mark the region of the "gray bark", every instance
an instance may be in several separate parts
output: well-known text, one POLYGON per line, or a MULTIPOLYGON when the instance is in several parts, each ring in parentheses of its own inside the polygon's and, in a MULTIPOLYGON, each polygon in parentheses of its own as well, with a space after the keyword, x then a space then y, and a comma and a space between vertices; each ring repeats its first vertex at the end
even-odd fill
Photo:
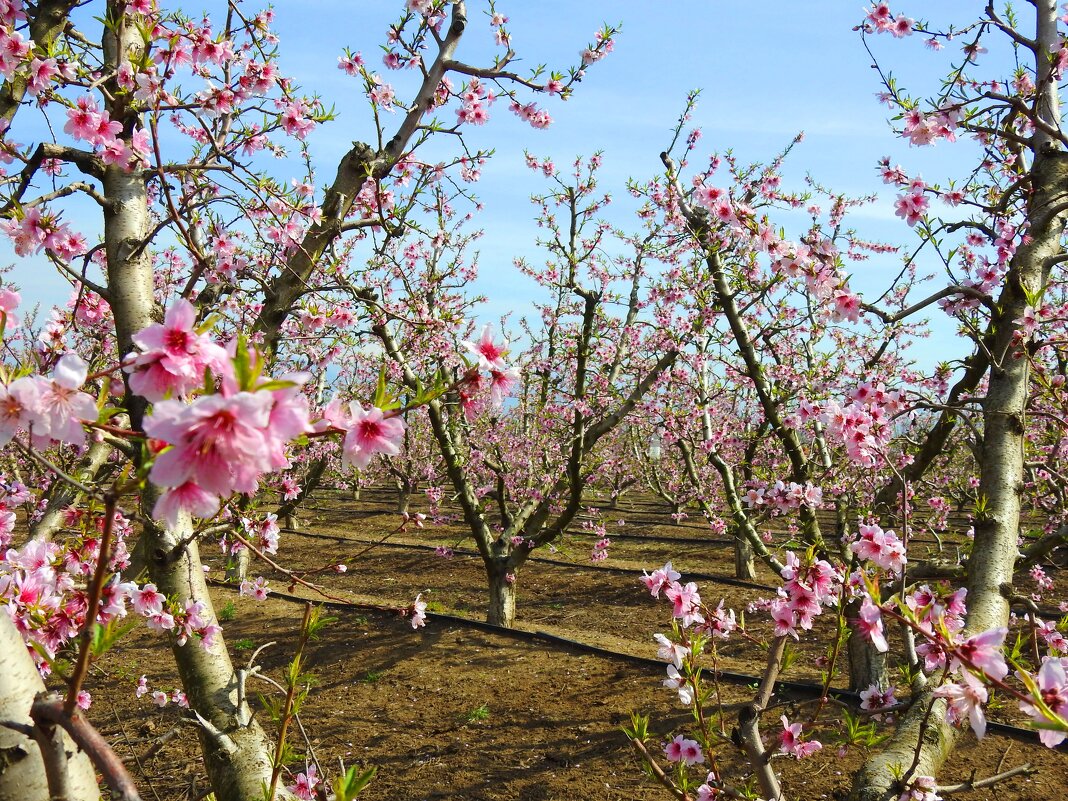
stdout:
POLYGON ((735 535, 734 554, 735 578, 750 580, 756 578, 755 556, 754 551, 748 540, 740 533, 735 535))
MULTIPOLYGON (((200 720, 199 734, 206 767, 217 801, 257 801, 262 798, 264 782, 270 783, 272 771, 272 745, 248 707, 243 691, 244 682, 234 668, 222 637, 207 648, 194 638, 180 646, 175 643, 172 648, 179 674, 191 708, 200 720)), ((160 591, 173 598, 198 600, 205 605, 204 619, 218 622, 207 587, 196 541, 182 547, 177 544, 190 533, 190 521, 186 517, 174 531, 158 529, 144 536, 152 536, 156 545, 149 564, 150 576, 160 591)), ((279 790, 278 798, 292 798, 289 794, 279 790)))
MULTIPOLYGON (((1036 295, 1048 283, 1051 258, 1061 255, 1066 208, 1064 203, 1068 182, 1068 155, 1054 148, 1053 139, 1038 127, 1032 141, 1031 194, 1026 214, 1031 240, 1022 244, 1011 260, 991 322, 992 339, 989 387, 983 406, 983 439, 979 450, 981 514, 977 516, 974 541, 967 568, 968 608, 965 636, 1007 625, 1010 604, 1001 587, 1011 584, 1016 559, 1024 472, 1025 420, 1031 365, 1014 337, 1019 327, 1014 321, 1023 316, 1028 294, 1036 295)), ((900 793, 894 767, 908 769, 917 754, 914 775, 936 775, 955 744, 957 732, 945 723, 946 704, 925 691, 902 719, 887 747, 870 759, 855 777, 850 801, 888 801, 900 793), (929 725, 924 724, 930 706, 929 725)), ((1036 5, 1037 29, 1034 50, 1040 89, 1037 117, 1046 124, 1059 129, 1058 81, 1050 76, 1050 47, 1060 39, 1056 31, 1057 5, 1051 0, 1041 0, 1036 5)))
POLYGON ((507 577, 509 570, 507 560, 496 560, 487 564, 487 572, 489 596, 487 611, 487 623, 510 628, 514 625, 516 598, 516 586, 515 581, 509 581, 507 577))
MULTIPOLYGON (((40 520, 30 528, 33 539, 48 540, 61 528, 64 515, 67 508, 80 502, 83 494, 65 482, 57 481, 50 492, 46 509, 40 520)), ((93 441, 83 456, 74 477, 85 485, 95 484, 113 450, 112 446, 104 441, 93 441)))
MULTIPOLYGON (((251 801, 262 798, 264 782, 271 782, 271 745, 238 690, 240 685, 221 635, 208 649, 193 640, 172 649, 185 693, 201 724, 200 736, 209 777, 218 801, 251 801)), ((149 231, 149 205, 143 172, 137 169, 128 173, 117 167, 108 167, 104 173, 104 193, 109 202, 104 215, 104 239, 107 258, 107 277, 120 357, 133 350, 132 336, 158 317, 153 295, 153 272, 145 241, 149 231)), ((145 526, 139 550, 147 560, 150 576, 161 592, 180 601, 195 600, 203 604, 207 621, 216 621, 195 539, 181 546, 193 531, 187 517, 174 531, 150 524, 145 526)), ((139 32, 128 27, 121 3, 109 2, 108 9, 114 24, 104 32, 105 61, 115 70, 141 42, 139 32)), ((140 120, 136 112, 127 107, 121 94, 106 102, 111 118, 123 123, 123 136, 130 136, 140 120)), ((133 430, 141 430, 146 404, 144 400, 127 391, 126 403, 133 430)), ((149 515, 159 494, 149 486, 142 495, 142 509, 149 515)))
POLYGON ((245 547, 242 547, 230 557, 225 576, 227 581, 235 583, 239 583, 247 579, 250 565, 251 557, 249 549, 245 547))
MULTIPOLYGON (((33 726, 30 709, 36 695, 44 692, 45 687, 22 638, 6 613, 0 610, 0 720, 33 726)), ((0 801, 49 801, 50 796, 45 767, 38 744, 33 738, 0 725, 0 801)), ((98 801, 100 796, 93 767, 87 755, 76 748, 65 732, 57 728, 52 736, 61 738, 61 748, 68 755, 65 774, 69 801, 98 801)))

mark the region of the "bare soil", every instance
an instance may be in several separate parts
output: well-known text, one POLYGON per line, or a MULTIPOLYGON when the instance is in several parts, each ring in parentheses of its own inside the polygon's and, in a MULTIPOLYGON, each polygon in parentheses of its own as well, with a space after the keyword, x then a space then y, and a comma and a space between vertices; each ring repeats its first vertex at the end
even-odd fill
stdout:
MULTIPOLYGON (((663 668, 434 617, 445 612, 481 621, 486 598, 480 559, 458 552, 451 560, 434 554, 433 547, 472 548, 459 527, 435 527, 398 533, 392 493, 366 491, 358 502, 324 491, 300 520, 306 534, 284 533, 279 559, 291 571, 313 571, 341 561, 349 568, 343 575, 330 571, 308 576, 334 599, 387 607, 406 607, 419 592, 431 604, 428 625, 416 631, 397 613, 335 606, 327 611, 338 619, 309 649, 308 669, 318 677, 300 717, 303 730, 291 732, 290 743, 301 757, 311 751, 328 772, 335 772, 338 762, 378 767, 378 775, 361 799, 442 799, 547 801, 669 799, 669 794, 645 777, 621 730, 634 711, 652 715, 651 729, 663 740, 688 730, 690 716, 661 684, 663 668)), ((606 563, 590 564, 591 537, 573 536, 543 562, 529 562, 519 574, 518 630, 543 632, 633 656, 655 657, 652 635, 668 626, 668 607, 651 599, 636 578, 670 558, 679 570, 730 577, 734 561, 729 544, 681 544, 676 538, 709 538, 708 528, 692 520, 673 525, 668 510, 647 497, 602 513, 610 532, 636 537, 615 540, 606 563)), ((100 661, 86 685, 95 699, 89 714, 131 764, 146 800, 203 799, 208 789, 196 739, 175 704, 158 709, 149 697, 133 697, 138 676, 147 675, 152 689, 172 690, 178 682, 166 640, 140 628, 100 661)), ((956 798, 1007 801, 1056 798, 1068 789, 1068 757, 1037 745, 1034 736, 1014 737, 993 733, 980 742, 967 732, 940 781, 950 783, 983 777, 1029 761, 1038 772, 956 798)), ((244 663, 264 644, 257 661, 267 675, 279 679, 295 647, 304 603, 280 597, 290 588, 286 576, 256 564, 252 573, 267 576, 275 593, 263 603, 241 597, 230 587, 213 588, 216 606, 233 610, 223 629, 236 662, 244 663)), ((788 797, 800 799, 840 798, 865 754, 859 746, 839 755, 833 741, 841 723, 833 706, 820 717, 825 750, 802 762, 777 760, 788 797)), ((765 660, 759 647, 738 639, 721 648, 720 669, 757 675, 765 660)), ((701 579, 705 602, 723 597, 735 610, 772 591, 701 579)), ((802 645, 786 679, 818 680, 817 647, 802 645)), ((723 703, 743 702, 750 693, 742 683, 723 683, 723 703)), ((728 742, 719 755, 721 766, 737 761, 728 742)), ((1064 573, 1055 573, 1058 599, 1066 598, 1064 573)), ((754 583, 771 585, 772 575, 762 567, 754 583)), ((213 576, 223 576, 222 556, 211 562, 213 576)), ((990 715, 1015 720, 1009 708, 990 715)), ((315 597, 298 584, 293 596, 315 597)), ((755 634, 767 630, 753 615, 755 634)), ((278 694, 263 683, 256 690, 278 694)))

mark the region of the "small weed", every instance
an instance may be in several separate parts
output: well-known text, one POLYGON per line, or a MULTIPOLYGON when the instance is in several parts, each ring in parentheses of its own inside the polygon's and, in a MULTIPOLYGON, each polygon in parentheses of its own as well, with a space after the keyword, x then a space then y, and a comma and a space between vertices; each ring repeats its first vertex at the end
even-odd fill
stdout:
POLYGON ((224 623, 233 621, 236 616, 236 605, 231 601, 229 601, 217 611, 217 617, 220 622, 224 623))
POLYGON ((383 676, 383 672, 371 670, 366 672, 362 678, 361 681, 368 684, 373 684, 379 681, 383 676))
POLYGON ((483 703, 478 707, 468 712, 465 719, 470 723, 481 722, 487 720, 489 716, 489 709, 487 704, 483 703))
POLYGON ((237 639, 233 644, 233 649, 241 651, 252 650, 256 647, 254 641, 249 638, 237 639))

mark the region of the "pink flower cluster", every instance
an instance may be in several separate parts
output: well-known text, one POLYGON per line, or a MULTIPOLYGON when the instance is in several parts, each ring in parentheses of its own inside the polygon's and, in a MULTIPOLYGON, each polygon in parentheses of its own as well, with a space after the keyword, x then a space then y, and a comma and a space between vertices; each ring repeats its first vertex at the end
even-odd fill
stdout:
POLYGON ((496 99, 492 90, 483 86, 476 77, 470 81, 460 94, 461 105, 456 112, 458 124, 467 123, 477 125, 485 124, 489 118, 488 108, 496 99))
POLYGON ((96 422, 98 415, 96 401, 90 394, 79 391, 87 377, 87 366, 75 353, 68 353, 58 361, 51 380, 40 376, 24 376, 13 381, 7 386, 0 384, 0 446, 5 445, 20 431, 29 432, 35 448, 44 448, 56 442, 83 447, 86 440, 83 422, 96 422))
POLYGON ((832 400, 823 407, 820 417, 827 429, 828 434, 839 439, 844 443, 847 455, 853 462, 866 467, 875 466, 893 435, 889 419, 906 409, 899 391, 888 392, 882 384, 874 385, 866 381, 849 393, 850 404, 844 408, 832 400))
POLYGON ((356 401, 350 402, 347 413, 335 398, 324 411, 324 421, 335 429, 345 432, 342 448, 342 464, 347 468, 354 466, 361 470, 366 468, 373 456, 378 452, 393 457, 401 452, 405 428, 404 420, 396 416, 389 416, 377 407, 364 408, 356 401))
POLYGON ((14 217, 0 221, 0 229, 11 239, 16 255, 27 256, 38 253, 43 249, 55 254, 60 259, 68 261, 84 253, 88 249, 83 235, 74 232, 64 223, 59 223, 59 218, 40 206, 32 206, 24 209, 20 220, 14 217))
POLYGON ((932 144, 941 139, 951 142, 956 141, 956 130, 960 124, 960 108, 947 108, 937 110, 929 114, 925 114, 916 107, 905 113, 904 120, 903 136, 909 139, 911 145, 925 145, 932 144))
POLYGON ((774 632, 776 637, 788 635, 798 639, 797 629, 811 630, 814 618, 820 614, 824 605, 829 606, 837 603, 839 590, 842 580, 840 573, 829 563, 820 558, 804 566, 793 552, 788 552, 785 565, 781 574, 785 582, 778 597, 769 604, 769 612, 775 624, 774 632))
POLYGON ((793 482, 785 483, 778 479, 774 484, 761 486, 753 483, 741 498, 751 509, 766 506, 770 508, 777 514, 783 514, 799 508, 803 505, 813 510, 818 509, 822 502, 822 490, 809 482, 803 485, 793 482))
POLYGON ((799 760, 811 755, 822 748, 822 744, 817 741, 807 741, 803 739, 803 723, 791 723, 784 714, 781 718, 783 729, 780 735, 780 752, 794 757, 799 760))
POLYGON ((686 738, 682 735, 678 735, 664 746, 664 754, 668 761, 675 763, 680 762, 688 766, 704 763, 704 755, 699 742, 686 738))
MULTIPOLYGON (((173 526, 183 511, 198 517, 210 517, 218 511, 222 499, 235 492, 254 493, 264 475, 290 467, 285 448, 293 438, 312 431, 307 401, 301 393, 306 374, 288 376, 285 380, 259 385, 250 367, 239 377, 234 360, 221 347, 192 330, 193 310, 184 300, 179 300, 167 313, 163 325, 153 324, 134 337, 141 352, 127 362, 131 385, 142 388, 155 403, 143 426, 147 435, 159 441, 163 447, 148 476, 153 483, 167 489, 156 504, 153 514, 173 526), (164 397, 173 392, 191 392, 193 376, 209 366, 219 371, 219 393, 200 396, 187 403, 164 397)), ((244 362, 258 364, 256 353, 245 353, 244 362)))
POLYGON ((533 127, 537 129, 547 129, 553 121, 547 110, 539 109, 535 103, 521 104, 514 100, 510 105, 510 110, 514 113, 521 119, 527 122, 533 127))
POLYGON ((154 403, 170 397, 184 396, 201 387, 207 370, 219 375, 227 368, 229 358, 225 350, 207 335, 196 332, 196 309, 186 300, 180 297, 166 312, 163 324, 153 323, 132 337, 138 351, 126 357, 123 368, 128 373, 131 390, 154 403))
POLYGON ((910 227, 915 225, 923 219, 929 207, 929 200, 925 193, 926 186, 922 180, 916 179, 909 184, 909 191, 895 199, 895 215, 905 220, 910 227))
POLYGON ((893 15, 887 2, 878 2, 872 6, 867 15, 866 19, 877 33, 890 32, 894 37, 901 38, 909 35, 913 32, 914 20, 903 15, 893 15))
POLYGON ((858 538, 852 543, 852 551, 859 559, 873 562, 879 567, 896 575, 900 574, 906 563, 906 556, 904 544, 893 531, 884 531, 878 524, 863 525, 859 526, 858 538))
POLYGON ((492 326, 485 324, 478 341, 463 340, 461 345, 476 358, 479 370, 486 371, 489 375, 488 381, 479 373, 469 373, 459 389, 461 405, 468 419, 472 419, 485 407, 487 399, 486 391, 488 388, 488 400, 493 408, 499 408, 518 382, 520 377, 517 371, 507 365, 505 358, 508 354, 508 340, 503 340, 499 343, 494 340, 492 326))
POLYGON ((110 165, 119 165, 128 171, 140 164, 146 163, 151 149, 150 136, 146 129, 138 129, 133 132, 128 144, 118 137, 122 131, 121 123, 110 119, 106 110, 99 109, 94 98, 89 94, 79 97, 74 106, 67 111, 67 120, 63 130, 76 139, 85 141, 98 150, 103 161, 110 165))

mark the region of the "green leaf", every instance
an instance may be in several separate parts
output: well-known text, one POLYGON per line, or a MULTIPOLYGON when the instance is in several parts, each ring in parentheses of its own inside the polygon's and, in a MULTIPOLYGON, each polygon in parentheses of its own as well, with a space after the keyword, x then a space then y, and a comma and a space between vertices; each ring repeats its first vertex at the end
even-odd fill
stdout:
POLYGON ((119 623, 114 619, 109 621, 106 625, 94 624, 90 634, 90 652, 93 657, 99 657, 109 650, 126 634, 138 626, 138 620, 134 619, 119 623))
POLYGON ((362 772, 355 766, 350 766, 342 777, 337 778, 334 783, 334 790, 336 801, 350 801, 358 795, 361 791, 367 787, 375 776, 377 771, 377 767, 372 767, 362 772))

